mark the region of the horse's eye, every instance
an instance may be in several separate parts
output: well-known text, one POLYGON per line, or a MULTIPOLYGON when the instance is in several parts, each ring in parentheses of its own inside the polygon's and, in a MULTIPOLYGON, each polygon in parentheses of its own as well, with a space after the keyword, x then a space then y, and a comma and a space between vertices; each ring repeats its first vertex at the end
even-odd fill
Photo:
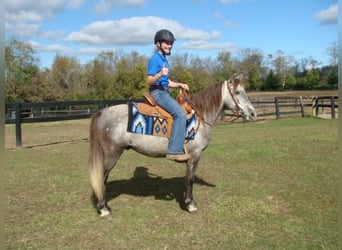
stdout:
POLYGON ((240 91, 236 91, 235 94, 238 95, 240 94, 240 91))

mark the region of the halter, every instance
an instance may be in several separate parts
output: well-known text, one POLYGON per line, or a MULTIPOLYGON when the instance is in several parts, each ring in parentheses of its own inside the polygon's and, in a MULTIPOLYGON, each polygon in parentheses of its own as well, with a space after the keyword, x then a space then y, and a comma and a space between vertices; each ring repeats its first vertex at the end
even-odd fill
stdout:
POLYGON ((237 101, 234 94, 233 93, 231 89, 232 88, 234 88, 233 84, 232 84, 227 81, 227 88, 232 99, 236 107, 236 111, 234 112, 233 110, 233 117, 236 117, 230 122, 232 122, 239 118, 240 116, 241 118, 241 109, 237 102, 237 101))

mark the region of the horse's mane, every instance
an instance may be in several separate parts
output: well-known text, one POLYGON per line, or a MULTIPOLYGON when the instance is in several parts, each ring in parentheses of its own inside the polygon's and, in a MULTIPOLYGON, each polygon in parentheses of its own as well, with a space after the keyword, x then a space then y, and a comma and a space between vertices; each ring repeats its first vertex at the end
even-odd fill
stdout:
POLYGON ((214 84, 208 88, 200 91, 194 94, 190 97, 191 102, 195 105, 196 108, 202 112, 202 114, 205 113, 212 112, 218 109, 222 103, 222 84, 214 84))

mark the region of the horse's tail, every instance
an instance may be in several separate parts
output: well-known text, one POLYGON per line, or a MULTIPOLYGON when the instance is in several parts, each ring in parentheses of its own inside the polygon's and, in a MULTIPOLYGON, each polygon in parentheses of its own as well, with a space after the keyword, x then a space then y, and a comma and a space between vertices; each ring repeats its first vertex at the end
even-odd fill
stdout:
POLYGON ((101 111, 97 111, 93 116, 91 120, 90 129, 90 144, 89 153, 88 168, 90 176, 91 185, 94 193, 99 202, 104 201, 104 179, 103 152, 102 147, 100 141, 97 125, 98 120, 101 115, 101 111))

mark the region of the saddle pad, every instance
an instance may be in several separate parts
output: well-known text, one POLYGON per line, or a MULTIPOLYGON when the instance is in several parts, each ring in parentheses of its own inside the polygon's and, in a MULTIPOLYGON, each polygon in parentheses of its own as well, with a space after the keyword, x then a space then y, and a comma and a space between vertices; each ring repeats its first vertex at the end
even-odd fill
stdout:
MULTIPOLYGON (((135 102, 128 102, 128 123, 127 130, 128 132, 141 134, 154 136, 167 137, 168 121, 165 119, 158 117, 141 114, 138 110, 135 102)), ((196 130, 196 115, 194 114, 191 118, 186 121, 186 139, 194 139, 195 134, 196 130)))

